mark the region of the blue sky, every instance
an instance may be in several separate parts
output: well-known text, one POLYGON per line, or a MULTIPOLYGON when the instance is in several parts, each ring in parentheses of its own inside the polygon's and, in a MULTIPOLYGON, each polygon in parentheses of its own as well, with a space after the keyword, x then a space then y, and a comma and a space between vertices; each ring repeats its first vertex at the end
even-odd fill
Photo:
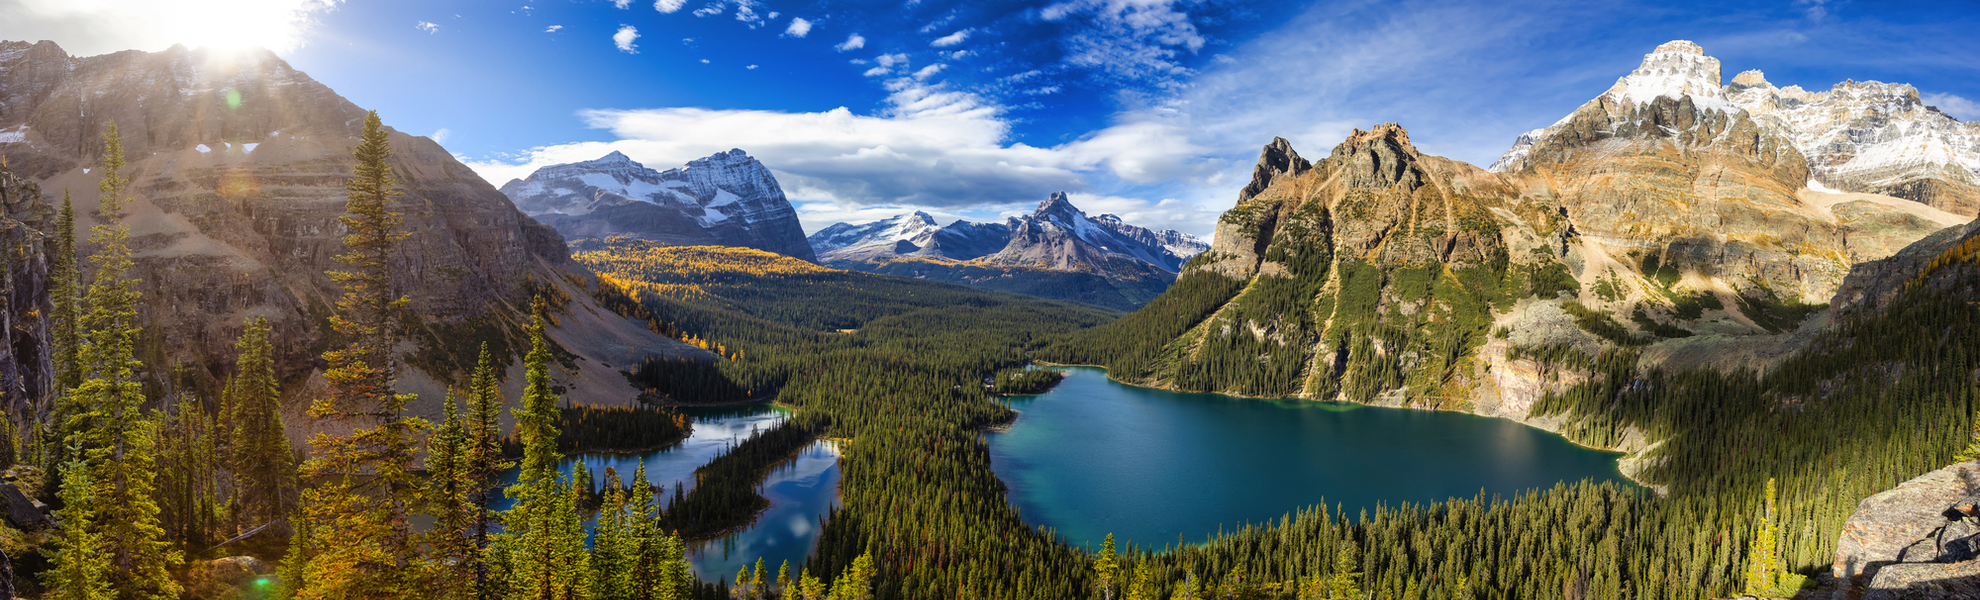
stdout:
POLYGON ((867 220, 913 208, 981 220, 1024 211, 1053 191, 1067 190, 1088 213, 1115 212, 1134 222, 1206 235, 1248 177, 1259 147, 1281 135, 1309 158, 1322 157, 1353 128, 1399 121, 1422 150, 1485 166, 1521 132, 1551 123, 1608 87, 1662 41, 1690 38, 1724 63, 1724 77, 1759 68, 1777 85, 1822 90, 1845 79, 1911 82, 1934 104, 1963 119, 1980 118, 1980 2, 1787 1, 1753 4, 1657 2, 1246 2, 1163 0, 1072 0, 1053 2, 634 0, 429 0, 0 0, 0 39, 54 39, 79 56, 130 48, 158 50, 172 44, 261 44, 403 131, 431 135, 497 184, 546 164, 593 158, 617 149, 659 170, 733 146, 749 151, 775 170, 811 231, 838 220, 867 220))

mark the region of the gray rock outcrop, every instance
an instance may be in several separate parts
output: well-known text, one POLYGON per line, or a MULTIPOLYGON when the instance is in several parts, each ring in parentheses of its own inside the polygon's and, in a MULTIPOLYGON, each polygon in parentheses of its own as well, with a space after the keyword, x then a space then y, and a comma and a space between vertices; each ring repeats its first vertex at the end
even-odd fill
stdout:
POLYGON ((1837 598, 1841 600, 1857 587, 1865 590, 1864 598, 1971 598, 1975 595, 1959 595, 1960 590, 1979 591, 1980 558, 1980 461, 1956 464, 1906 481, 1895 488, 1864 499, 1846 524, 1839 540, 1832 573, 1839 583, 1837 598))

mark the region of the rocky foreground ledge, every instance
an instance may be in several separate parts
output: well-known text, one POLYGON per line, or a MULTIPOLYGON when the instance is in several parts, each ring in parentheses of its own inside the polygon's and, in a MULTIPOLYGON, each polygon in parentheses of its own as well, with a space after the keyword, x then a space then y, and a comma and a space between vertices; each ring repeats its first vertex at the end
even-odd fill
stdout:
POLYGON ((1832 569, 1838 585, 1832 597, 1836 600, 1929 599, 1980 598, 1980 462, 1964 462, 1916 477, 1894 488, 1864 499, 1845 525, 1832 569))

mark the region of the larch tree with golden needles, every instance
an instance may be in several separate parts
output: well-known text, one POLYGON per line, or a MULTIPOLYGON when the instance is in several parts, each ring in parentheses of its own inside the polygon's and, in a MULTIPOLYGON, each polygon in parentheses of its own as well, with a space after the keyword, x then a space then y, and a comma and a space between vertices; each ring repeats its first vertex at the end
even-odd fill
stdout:
POLYGON ((409 505, 417 500, 419 486, 413 470, 418 434, 428 426, 425 420, 401 414, 413 395, 396 393, 393 349, 398 339, 399 312, 407 301, 391 289, 391 263, 399 244, 408 234, 400 232, 401 216, 391 210, 394 178, 386 161, 392 150, 375 110, 367 115, 360 141, 353 153, 358 162, 347 185, 347 213, 339 218, 347 232, 343 239, 347 252, 335 258, 349 269, 328 274, 345 289, 330 324, 349 342, 344 348, 325 352, 332 397, 314 401, 310 415, 354 430, 340 437, 321 432, 311 439, 313 455, 302 470, 319 484, 304 493, 301 514, 315 535, 304 552, 297 598, 390 598, 423 596, 410 565, 414 557, 414 541, 408 517, 409 505))
POLYGON ((100 207, 89 240, 96 249, 90 260, 97 265, 86 294, 88 311, 79 318, 78 370, 81 382, 71 393, 71 413, 65 416, 67 441, 88 464, 94 488, 89 517, 112 556, 111 586, 119 598, 138 600, 176 598, 180 587, 168 576, 168 569, 180 562, 162 528, 155 493, 157 421, 143 411, 144 398, 138 376, 142 364, 134 358, 138 333, 136 281, 127 276, 133 265, 129 228, 122 223, 128 180, 120 173, 125 164, 116 126, 112 123, 104 134, 105 152, 100 172, 100 207))

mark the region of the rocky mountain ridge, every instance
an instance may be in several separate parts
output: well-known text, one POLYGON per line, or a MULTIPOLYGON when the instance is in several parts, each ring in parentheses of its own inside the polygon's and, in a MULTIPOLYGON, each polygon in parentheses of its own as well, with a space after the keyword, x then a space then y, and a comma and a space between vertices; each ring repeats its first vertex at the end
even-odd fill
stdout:
POLYGON ((673 245, 724 245, 756 248, 814 262, 817 256, 805 240, 795 212, 769 169, 740 149, 732 149, 662 172, 651 169, 616 151, 595 160, 542 167, 525 179, 511 180, 500 188, 523 212, 557 229, 567 238, 632 236, 673 245))
MULTIPOLYGON (((0 132, 0 155, 48 195, 74 189, 79 231, 91 227, 102 133, 113 121, 121 131, 133 201, 127 208, 147 336, 139 351, 162 395, 211 393, 228 374, 244 318, 265 315, 271 321, 297 441, 320 423, 301 414, 324 383, 313 358, 330 344, 325 319, 342 288, 325 275, 343 249, 339 221, 363 110, 265 50, 190 50, 179 46, 157 53, 131 51, 79 59, 45 43, 0 42, 0 132)), ((576 402, 624 403, 638 394, 615 369, 651 354, 688 356, 703 354, 597 307, 590 297, 595 277, 573 261, 557 232, 536 222, 432 140, 391 131, 392 166, 406 233, 392 283, 410 300, 402 389, 421 394, 411 411, 434 417, 444 393, 472 364, 477 341, 487 341, 514 370, 531 296, 546 295, 565 313, 550 336, 572 355, 554 376, 576 402)), ((508 377, 513 399, 522 378, 508 377)))
POLYGON ((1059 191, 1040 203, 1032 214, 1010 218, 1001 223, 978 223, 959 219, 943 227, 929 214, 917 211, 859 225, 840 223, 821 230, 808 238, 823 263, 843 268, 943 281, 987 289, 1083 302, 1131 311, 1163 291, 1186 262, 1208 246, 1193 236, 1172 230, 1156 231, 1126 223, 1112 213, 1090 218, 1059 191))
MULTIPOLYGON (((1661 121, 1654 124, 1672 129, 1673 138, 1685 139, 1695 123, 1714 122, 1719 114, 1732 121, 1751 120, 1766 146, 1791 145, 1802 157, 1807 176, 1789 187, 1900 197, 1968 218, 1980 213, 1980 124, 1962 122, 1922 102, 1916 89, 1910 85, 1846 81, 1825 92, 1809 92, 1797 86, 1775 88, 1759 70, 1744 71, 1723 86, 1720 64, 1695 43, 1681 40, 1660 45, 1633 71, 1591 102, 1618 116, 1662 99, 1689 104, 1695 117, 1682 123, 1661 121)), ((1552 138, 1584 136, 1590 131, 1573 129, 1580 110, 1553 125, 1524 133, 1489 169, 1496 172, 1516 172, 1533 167, 1529 155, 1552 138)), ((1703 132, 1718 136, 1730 130, 1708 126, 1703 132)), ((1729 132, 1735 136, 1747 135, 1744 130, 1729 132)))

